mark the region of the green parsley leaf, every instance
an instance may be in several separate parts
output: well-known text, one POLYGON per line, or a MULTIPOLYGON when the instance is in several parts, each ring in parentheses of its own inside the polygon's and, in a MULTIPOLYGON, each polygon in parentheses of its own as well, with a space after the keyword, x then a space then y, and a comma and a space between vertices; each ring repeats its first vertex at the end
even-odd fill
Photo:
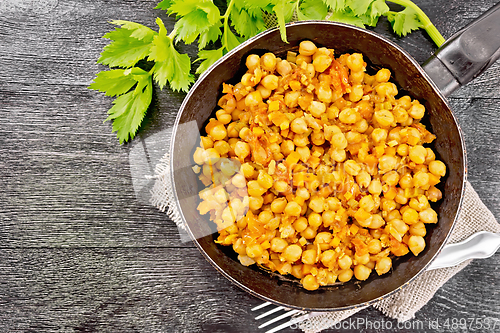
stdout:
POLYGON ((353 12, 347 9, 347 10, 342 11, 338 12, 334 12, 328 19, 332 21, 344 23, 354 25, 359 27, 364 28, 364 21, 360 18, 356 16, 353 12))
POLYGON ((297 15, 300 20, 323 20, 327 16, 328 12, 328 8, 326 4, 321 0, 305 0, 300 3, 299 10, 297 10, 297 15))
POLYGON ((269 12, 272 10, 272 6, 273 6, 278 2, 275 0, 243 0, 241 1, 242 7, 249 9, 247 10, 261 10, 269 12))
POLYGON ((370 26, 375 27, 378 22, 379 17, 386 14, 389 10, 389 8, 385 2, 384 0, 377 0, 373 2, 372 2, 369 7, 366 13, 362 17, 365 23, 366 24, 370 26))
POLYGON ((214 5, 212 1, 208 0, 174 0, 172 4, 168 10, 168 15, 173 13, 179 16, 185 17, 190 13, 194 11, 202 11, 206 13, 209 24, 212 25, 216 23, 220 18, 220 12, 218 8, 214 5))
POLYGON ((113 41, 105 46, 98 61, 98 63, 112 67, 124 67, 126 68, 134 66, 139 60, 143 59, 148 55, 155 32, 148 28, 136 23, 121 21, 113 21, 118 25, 123 24, 123 28, 114 28, 116 29, 102 36, 113 41))
POLYGON ((348 6, 352 11, 354 15, 359 17, 366 13, 368 9, 368 8, 373 0, 347 0, 347 4, 348 6))
POLYGON ((151 40, 155 33, 153 30, 141 24, 140 24, 133 22, 121 20, 115 20, 111 21, 112 24, 121 26, 121 28, 133 31, 130 35, 130 37, 136 38, 140 40, 151 40))
POLYGON ((410 32, 414 30, 419 30, 417 29, 424 27, 418 18, 416 11, 409 7, 406 7, 404 10, 388 16, 389 21, 392 23, 393 29, 399 36, 406 36, 410 32))
POLYGON ((200 33, 199 39, 198 42, 198 49, 200 50, 206 47, 210 42, 214 42, 218 40, 222 33, 221 28, 222 24, 219 22, 220 23, 211 26, 206 30, 200 33))
POLYGON ((171 6, 174 1, 170 0, 162 0, 155 8, 155 9, 168 10, 170 6, 171 6))
POLYGON ((194 77, 190 74, 191 66, 191 62, 189 56, 186 54, 180 54, 175 48, 171 37, 167 36, 167 31, 162 20, 158 17, 156 21, 159 27, 159 32, 154 38, 148 60, 156 61, 152 70, 154 73, 154 79, 159 85, 161 89, 169 82, 172 89, 178 91, 188 91, 190 84, 194 81, 194 77))
POLYGON ((220 10, 214 5, 212 1, 204 0, 177 0, 172 4, 168 10, 168 14, 176 14, 179 19, 178 20, 175 25, 175 29, 177 32, 176 40, 183 40, 185 43, 190 44, 202 33, 208 30, 213 26, 220 23, 220 10))
POLYGON ((325 4, 334 12, 343 10, 346 6, 346 0, 323 0, 324 5, 325 4))
POLYGON ((176 40, 183 40, 187 44, 193 43, 200 33, 206 31, 209 24, 207 15, 204 11, 196 10, 191 12, 177 21, 174 28, 177 30, 176 40))
POLYGON ((260 32, 265 30, 265 24, 262 15, 261 11, 252 10, 248 10, 240 6, 240 2, 236 2, 230 13, 231 24, 239 35, 247 39, 254 36, 260 32))
POLYGON ((287 0, 278 0, 276 4, 274 5, 273 10, 275 12, 277 19, 281 37, 284 42, 288 43, 286 35, 286 32, 285 25, 288 20, 287 19, 288 16, 292 16, 289 14, 291 10, 293 16, 294 5, 289 3, 287 0))
POLYGON ((203 60, 201 64, 199 66, 196 71, 196 74, 200 74, 204 72, 206 70, 219 59, 224 55, 224 47, 221 47, 221 48, 213 50, 203 50, 199 51, 198 56, 199 58, 195 61, 203 60))
POLYGON ((117 136, 121 144, 133 139, 144 117, 151 102, 153 90, 152 85, 151 74, 137 67, 125 71, 124 74, 133 78, 137 84, 135 89, 116 98, 113 102, 113 106, 108 112, 109 115, 105 121, 113 120, 113 132, 117 131, 117 136))
POLYGON ((97 90, 101 92, 105 92, 105 96, 115 96, 123 94, 128 92, 137 82, 131 75, 125 75, 125 69, 113 69, 108 71, 101 71, 94 80, 94 81, 89 87, 90 89, 97 90))
POLYGON ((241 42, 235 34, 230 30, 228 26, 227 25, 223 32, 222 39, 223 45, 227 51, 229 51, 238 46, 241 42))

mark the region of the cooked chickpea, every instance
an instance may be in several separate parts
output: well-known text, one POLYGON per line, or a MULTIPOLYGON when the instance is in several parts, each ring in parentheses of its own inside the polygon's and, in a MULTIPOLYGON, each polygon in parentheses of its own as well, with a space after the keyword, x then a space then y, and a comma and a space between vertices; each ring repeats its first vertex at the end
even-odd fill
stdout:
POLYGON ((405 210, 402 215, 402 219, 404 222, 405 223, 410 225, 418 222, 419 217, 419 213, 414 209, 413 208, 409 208, 405 210))
POLYGON ((283 251, 282 255, 285 260, 289 262, 294 262, 300 259, 302 255, 302 251, 301 247, 295 244, 291 244, 293 245, 288 245, 283 251))
POLYGON ((424 237, 426 234, 426 228, 423 222, 417 222, 417 223, 410 225, 409 231, 410 235, 412 235, 424 237))
POLYGON ((346 63, 350 70, 354 71, 355 72, 363 71, 364 69, 364 63, 362 54, 358 53, 353 53, 347 57, 347 59, 346 63))
POLYGON ((349 94, 349 100, 353 102, 356 102, 362 99, 364 92, 363 88, 361 85, 357 85, 353 87, 351 92, 349 94))
POLYGON ((284 192, 288 190, 289 186, 290 185, 286 182, 282 180, 279 180, 275 182, 273 186, 274 189, 279 192, 284 192))
POLYGON ((271 91, 277 89, 279 81, 277 76, 270 74, 272 75, 266 75, 261 81, 262 86, 267 89, 271 91))
POLYGON ((260 63, 260 60, 259 56, 255 54, 250 54, 246 59, 246 65, 248 69, 252 71, 258 67, 260 63))
POLYGON ((356 181, 360 187, 362 187, 367 188, 370 184, 371 180, 371 176, 370 175, 367 171, 363 170, 362 170, 357 174, 356 179, 356 181))
POLYGON ((354 273, 351 269, 344 269, 339 272, 338 279, 341 282, 346 282, 350 281, 354 273))
POLYGON ((264 194, 267 190, 267 189, 263 187, 256 181, 252 180, 247 183, 247 186, 248 194, 252 196, 260 196, 264 194))
POLYGON ((425 241, 423 237, 421 236, 419 236, 411 235, 408 241, 408 246, 411 252, 416 256, 422 251, 424 250, 425 246, 425 241))
MULTIPOLYGON (((307 65, 308 64, 310 64, 312 60, 311 56, 307 56, 302 54, 298 54, 296 58, 296 64, 299 66, 301 66, 302 63, 306 63, 306 69, 310 69, 307 65)), ((314 67, 311 68, 314 70, 314 67)), ((307 75, 307 70, 306 73, 307 75)))
POLYGON ((245 105, 248 107, 254 107, 262 103, 262 97, 259 91, 255 91, 250 93, 245 97, 245 105))
POLYGON ((313 239, 316 237, 317 233, 316 229, 315 229, 310 226, 309 226, 299 234, 305 238, 306 239, 313 239))
POLYGON ((323 264, 324 265, 328 267, 329 266, 331 266, 336 256, 336 252, 332 250, 328 250, 321 253, 321 259, 320 259, 323 264))
POLYGON ((353 176, 354 176, 358 175, 361 170, 361 166, 353 160, 346 160, 348 161, 344 162, 344 168, 347 173, 353 176))
POLYGON ((375 203, 373 197, 370 195, 365 195, 359 202, 359 207, 363 208, 365 211, 370 212, 375 209, 375 203))
POLYGON ((381 180, 375 179, 373 180, 372 180, 368 188, 369 193, 370 193, 373 195, 380 195, 380 194, 382 191, 382 185, 380 181, 381 180))
POLYGON ((284 211, 287 215, 294 216, 300 216, 302 208, 301 207, 297 202, 291 201, 292 202, 288 202, 284 210, 284 211))
POLYGON ((236 143, 234 150, 235 154, 241 159, 243 160, 244 159, 250 154, 250 147, 248 143, 241 141, 240 141, 236 143))
POLYGON ((392 170, 396 169, 397 165, 397 161, 396 157, 392 156, 384 155, 379 159, 379 168, 381 173, 385 173, 392 170))
POLYGON ((427 208, 419 213, 419 217, 422 222, 425 223, 437 223, 438 219, 437 217, 437 213, 431 208, 427 208))
POLYGON ((385 129, 379 128, 377 128, 373 130, 371 134, 372 140, 376 143, 382 142, 386 140, 387 139, 388 131, 385 129))
POLYGON ((433 186, 431 186, 427 191, 426 195, 427 195, 429 201, 435 202, 442 199, 442 195, 441 191, 437 188, 433 186))
POLYGON ((305 289, 310 290, 310 291, 315 290, 319 288, 319 285, 315 276, 311 275, 307 275, 303 278, 302 283, 305 289))
POLYGON ((419 119, 423 118, 425 112, 425 108, 423 105, 419 104, 413 104, 409 110, 409 115, 415 119, 419 119))
POLYGON ((413 186, 413 182, 412 177, 409 173, 405 173, 401 178, 400 177, 399 184, 402 189, 406 189, 411 187, 413 186))
POLYGON ((246 247, 246 251, 247 255, 251 258, 256 258, 262 255, 264 251, 264 250, 260 244, 251 244, 246 247))
POLYGON ((385 127, 389 127, 395 120, 393 115, 390 111, 386 110, 379 110, 374 113, 374 115, 373 119, 381 126, 385 127))
POLYGON ((209 134, 213 140, 218 141, 216 140, 221 140, 225 139, 227 135, 227 131, 223 124, 220 124, 213 127, 212 128, 209 133, 209 134))
POLYGON ((403 221, 399 219, 394 219, 389 222, 400 235, 404 235, 409 229, 408 225, 403 221))
POLYGON ((273 200, 271 204, 271 211, 278 214, 283 212, 287 204, 287 202, 286 198, 278 198, 274 200, 273 200))
POLYGON ((385 221, 379 214, 375 214, 371 216, 369 228, 373 229, 377 229, 380 228, 385 225, 386 222, 385 221))
POLYGON ((325 202, 324 198, 319 196, 312 197, 309 203, 309 208, 311 208, 314 212, 319 213, 321 213, 324 209, 325 202))
POLYGON ((360 264, 354 267, 354 276, 359 280, 363 281, 367 279, 368 279, 369 276, 371 272, 371 269, 370 269, 364 265, 360 264))
POLYGON ((384 68, 378 71, 375 76, 375 80, 379 82, 385 82, 389 81, 391 74, 389 70, 384 68))
POLYGON ((304 264, 307 264, 312 265, 316 263, 316 250, 314 249, 310 249, 302 252, 302 257, 301 259, 304 264))
POLYGON ((319 118, 326 110, 326 106, 323 102, 317 101, 312 101, 309 109, 310 113, 315 117, 319 118))
POLYGON ((369 241, 367 245, 368 245, 368 249, 369 253, 374 254, 378 254, 382 249, 382 245, 379 239, 373 239, 369 241))
POLYGON ((424 187, 429 184, 429 174, 425 172, 419 171, 413 176, 413 185, 416 187, 424 187))
POLYGON ((317 47, 313 42, 309 41, 302 41, 299 45, 299 54, 307 56, 311 56, 316 52, 318 48, 317 47))
POLYGON ((352 260, 350 256, 346 255, 344 255, 338 259, 338 264, 341 269, 346 270, 350 268, 352 264, 352 260))
POLYGON ((353 124, 357 122, 359 117, 359 115, 357 111, 355 109, 351 108, 347 108, 343 110, 342 110, 339 115, 339 119, 342 123, 349 124, 353 124))
POLYGON ((291 72, 292 70, 292 68, 290 64, 287 60, 282 60, 278 62, 277 61, 276 70, 281 76, 285 76, 291 72))
POLYGON ((329 56, 325 55, 319 55, 313 59, 313 63, 314 67, 317 72, 323 72, 329 67, 332 62, 332 60, 329 56))
POLYGON ((417 145, 409 148, 409 156, 410 160, 418 164, 422 164, 425 162, 425 158, 427 154, 427 153, 426 149, 422 146, 421 145, 417 145))
POLYGON ((284 251, 284 250, 288 245, 287 241, 281 238, 277 237, 276 237, 272 239, 270 243, 270 249, 274 252, 280 253, 284 251))
POLYGON ((370 257, 369 253, 361 254, 363 255, 358 255, 358 253, 355 253, 354 258, 355 264, 366 264, 370 261, 370 257))
POLYGON ((271 72, 275 69, 277 63, 276 56, 272 53, 265 53, 261 58, 261 64, 264 69, 271 72))
POLYGON ((443 162, 438 160, 434 160, 429 163, 429 171, 433 174, 439 177, 443 177, 446 173, 446 166, 443 162))
POLYGON ((272 187, 273 185, 273 180, 272 176, 271 176, 264 171, 261 171, 258 176, 257 181, 263 188, 268 189, 272 187))
POLYGON ((386 273, 391 269, 392 265, 392 260, 388 257, 384 257, 377 261, 375 268, 376 271, 378 275, 382 275, 386 273))

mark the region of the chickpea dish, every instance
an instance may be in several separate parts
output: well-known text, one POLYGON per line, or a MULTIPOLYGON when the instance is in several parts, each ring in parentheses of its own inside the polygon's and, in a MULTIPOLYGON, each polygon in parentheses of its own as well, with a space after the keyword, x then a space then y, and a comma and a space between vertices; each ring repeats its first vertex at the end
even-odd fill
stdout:
POLYGON ((436 186, 446 173, 446 166, 427 145, 436 138, 420 121, 426 112, 424 105, 408 96, 397 97, 399 88, 390 81, 391 71, 384 68, 372 75, 366 73, 367 64, 360 53, 343 54, 336 58, 333 49, 318 47, 311 41, 302 41, 297 53, 289 52, 284 60, 269 52, 261 56, 253 54, 246 58, 247 71, 236 85, 223 84, 223 94, 218 103, 219 109, 205 127, 206 132, 192 158, 197 165, 193 168, 206 188, 199 193, 200 202, 197 208, 201 215, 207 214, 217 226, 219 233, 216 243, 233 247, 242 265, 256 264, 263 268, 284 275, 290 274, 299 279, 305 289, 309 290, 353 279, 366 280, 374 271, 379 275, 390 272, 394 256, 419 255, 425 248, 426 224, 438 223, 438 215, 429 203, 442 199, 442 193, 436 186))

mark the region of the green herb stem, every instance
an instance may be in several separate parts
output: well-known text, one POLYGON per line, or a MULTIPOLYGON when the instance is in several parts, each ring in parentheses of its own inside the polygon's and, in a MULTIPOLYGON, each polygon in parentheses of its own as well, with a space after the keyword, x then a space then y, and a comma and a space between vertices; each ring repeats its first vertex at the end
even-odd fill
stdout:
MULTIPOLYGON (((224 29, 224 32, 226 29, 230 29, 229 26, 229 16, 233 6, 235 0, 231 0, 228 5, 224 15, 223 14, 222 18, 224 21, 223 25, 224 29)), ((229 51, 228 46, 227 48, 228 43, 227 38, 227 33, 225 33, 223 34, 224 42, 223 40, 223 45, 225 45, 227 51, 229 51)))
POLYGON ((426 14, 415 4, 409 0, 386 0, 388 1, 405 7, 409 7, 416 11, 418 17, 420 21, 423 25, 423 27, 434 42, 439 48, 445 41, 444 37, 441 34, 433 24, 426 14))

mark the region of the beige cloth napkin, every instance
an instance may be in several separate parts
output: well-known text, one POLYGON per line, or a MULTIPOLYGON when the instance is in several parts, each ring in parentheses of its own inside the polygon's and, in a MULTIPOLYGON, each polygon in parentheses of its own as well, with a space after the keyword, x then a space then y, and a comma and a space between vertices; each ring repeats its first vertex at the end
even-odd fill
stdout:
MULTIPOLYGON (((372 305, 388 316, 402 322, 413 318, 416 312, 426 304, 443 284, 469 264, 471 259, 454 267, 432 270, 422 274, 406 287, 387 298, 372 305)), ((493 215, 483 203, 469 182, 467 181, 463 205, 456 225, 447 243, 455 243, 465 239, 474 233, 480 231, 500 232, 500 226, 493 215)), ((175 202, 171 179, 171 170, 169 164, 169 157, 168 152, 155 167, 155 183, 151 193, 151 203, 161 211, 166 211, 168 216, 178 225, 182 237, 186 237, 183 223, 175 202)), ((364 308, 326 313, 309 319, 298 325, 306 333, 320 332, 351 316, 364 308)))

